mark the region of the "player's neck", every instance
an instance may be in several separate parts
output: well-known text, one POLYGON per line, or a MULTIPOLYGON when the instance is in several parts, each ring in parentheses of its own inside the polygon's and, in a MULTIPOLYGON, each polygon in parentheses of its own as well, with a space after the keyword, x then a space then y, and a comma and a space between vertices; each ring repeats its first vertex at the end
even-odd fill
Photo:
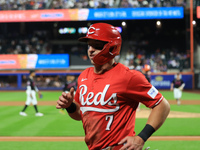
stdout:
POLYGON ((114 60, 112 60, 107 63, 103 65, 94 65, 94 72, 97 74, 102 74, 107 71, 113 68, 116 64, 114 60))

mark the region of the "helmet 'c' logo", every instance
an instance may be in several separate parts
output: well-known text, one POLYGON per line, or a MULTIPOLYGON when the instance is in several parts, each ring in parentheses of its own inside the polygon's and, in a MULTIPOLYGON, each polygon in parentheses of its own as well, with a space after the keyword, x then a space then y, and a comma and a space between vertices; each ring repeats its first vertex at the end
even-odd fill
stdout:
POLYGON ((96 29, 94 27, 90 27, 88 30, 88 34, 94 34, 96 29))

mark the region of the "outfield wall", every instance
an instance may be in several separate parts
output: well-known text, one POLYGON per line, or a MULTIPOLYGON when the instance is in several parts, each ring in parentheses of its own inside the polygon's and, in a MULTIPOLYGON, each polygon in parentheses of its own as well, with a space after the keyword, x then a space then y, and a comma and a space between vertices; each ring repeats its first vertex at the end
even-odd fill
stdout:
MULTIPOLYGON (((67 70, 43 70, 45 71, 39 70, 41 71, 36 71, 36 83, 39 89, 42 90, 62 90, 64 84, 65 78, 68 75, 75 75, 77 79, 79 75, 82 71, 80 70, 75 70, 71 71, 67 70)), ((26 71, 0 71, 0 90, 25 90, 26 88, 26 80, 30 72, 26 71)), ((173 80, 175 76, 175 74, 169 73, 152 73, 151 78, 151 84, 153 85, 158 89, 170 89, 170 85, 173 80)), ((194 84, 196 88, 198 88, 194 78, 195 76, 191 73, 183 73, 182 76, 183 81, 186 83, 185 89, 194 89, 194 84)))
MULTIPOLYGON (((171 83, 174 80, 175 76, 174 74, 158 74, 154 75, 151 75, 151 84, 155 86, 158 89, 170 89, 171 83)), ((182 79, 185 83, 185 89, 193 89, 193 74, 182 74, 182 79)))

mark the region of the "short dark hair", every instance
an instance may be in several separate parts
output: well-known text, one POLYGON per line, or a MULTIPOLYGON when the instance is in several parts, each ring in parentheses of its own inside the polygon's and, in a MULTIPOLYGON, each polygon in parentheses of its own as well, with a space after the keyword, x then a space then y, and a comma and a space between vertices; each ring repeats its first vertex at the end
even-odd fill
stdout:
POLYGON ((34 70, 30 70, 29 74, 31 74, 36 71, 34 70))

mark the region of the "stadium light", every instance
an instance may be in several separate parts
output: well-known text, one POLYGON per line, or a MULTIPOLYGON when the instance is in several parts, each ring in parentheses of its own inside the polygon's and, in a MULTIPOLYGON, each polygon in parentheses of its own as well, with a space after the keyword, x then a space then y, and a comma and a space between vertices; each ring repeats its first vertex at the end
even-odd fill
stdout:
POLYGON ((126 26, 126 22, 124 21, 121 23, 124 28, 126 26))
POLYGON ((192 22, 193 26, 196 26, 196 21, 194 19, 192 22))
POLYGON ((162 24, 161 21, 156 21, 156 26, 157 28, 161 28, 162 24))

